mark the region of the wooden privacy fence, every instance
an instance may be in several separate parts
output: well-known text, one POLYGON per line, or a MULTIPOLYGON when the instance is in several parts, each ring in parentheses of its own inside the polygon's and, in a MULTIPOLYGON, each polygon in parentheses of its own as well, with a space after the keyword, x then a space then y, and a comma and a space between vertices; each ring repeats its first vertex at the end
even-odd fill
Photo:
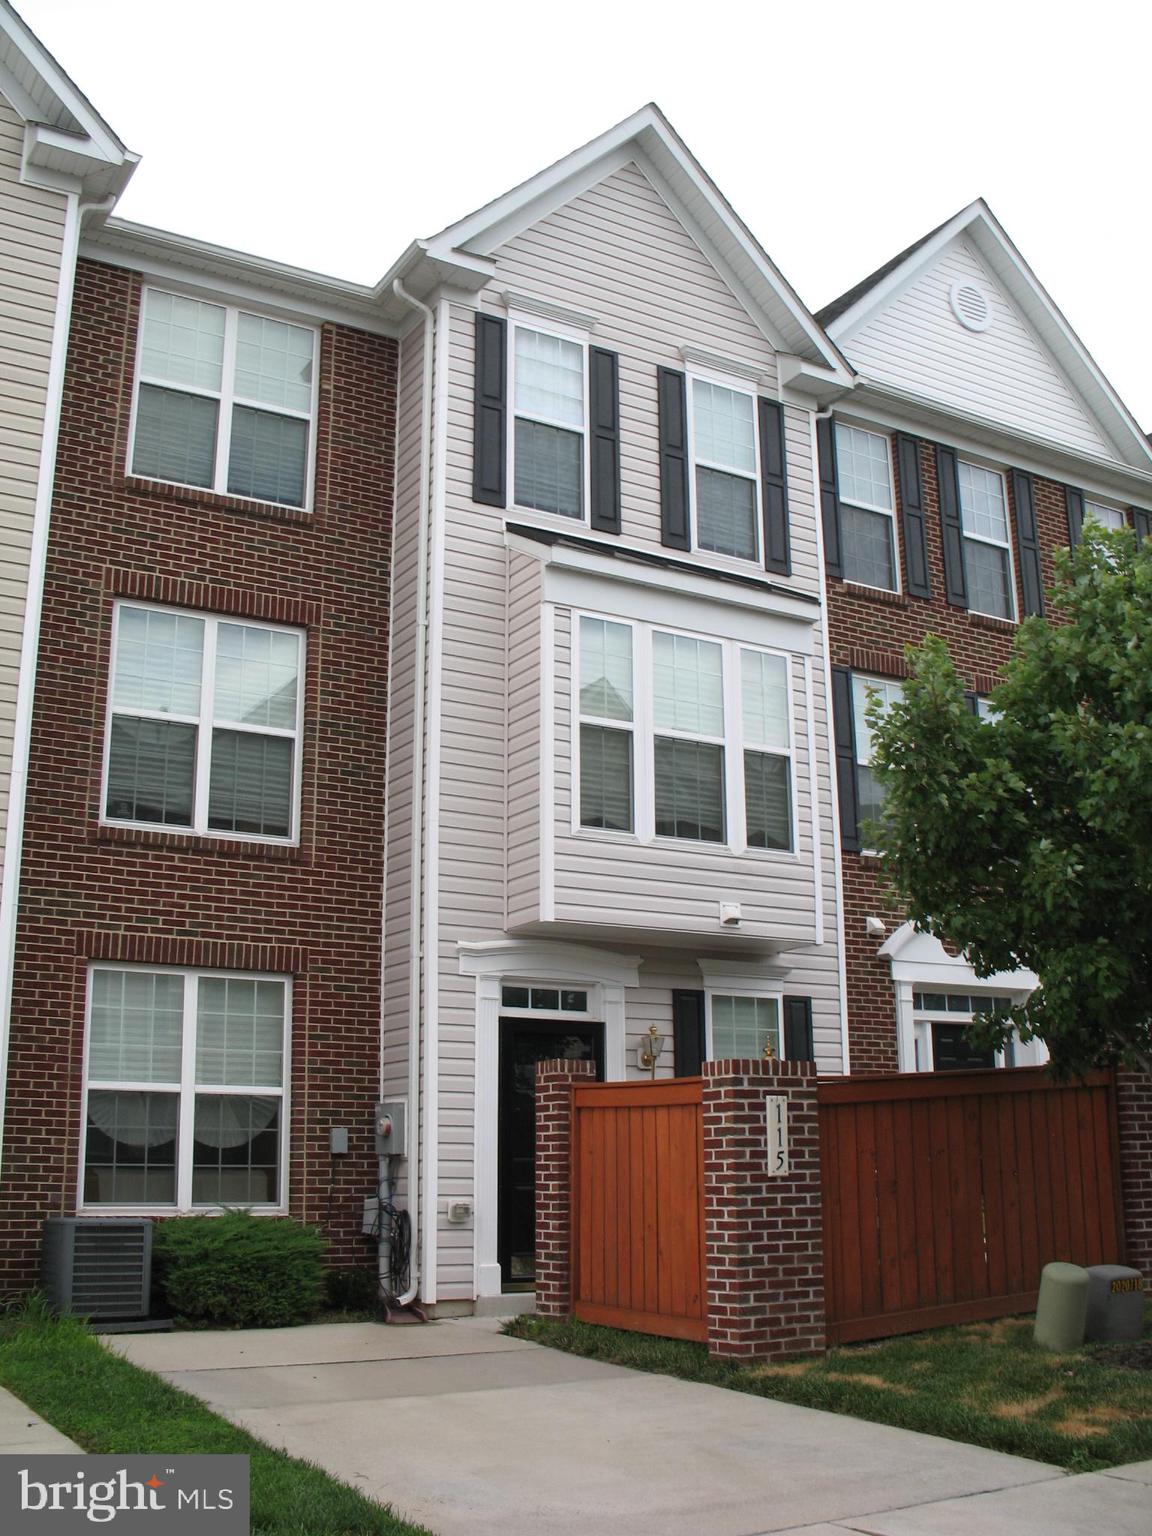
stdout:
POLYGON ((572 1299, 575 1316, 586 1321, 665 1336, 702 1340, 707 1336, 704 1265, 702 1080, 684 1078, 655 1083, 575 1083, 573 1090, 572 1163, 572 1299))
POLYGON ((828 1343, 868 1339, 1028 1310, 1034 1305, 1041 1267, 1054 1259, 1086 1265, 1118 1261, 1123 1255, 1114 1084, 1109 1074, 1094 1074, 1081 1084, 1053 1084, 1039 1068, 878 1078, 849 1078, 819 1083, 819 1098, 828 1343))

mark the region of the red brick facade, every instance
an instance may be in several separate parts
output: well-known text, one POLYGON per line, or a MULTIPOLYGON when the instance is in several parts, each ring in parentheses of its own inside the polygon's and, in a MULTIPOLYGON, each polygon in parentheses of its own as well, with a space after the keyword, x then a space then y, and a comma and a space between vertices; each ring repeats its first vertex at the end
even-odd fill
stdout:
POLYGON ((1152 1291, 1152 1077, 1147 1073, 1121 1071, 1117 1075, 1117 1109, 1121 1188, 1124 1213, 1126 1251, 1125 1259, 1128 1264, 1142 1271, 1146 1287, 1152 1291))
POLYGON ((91 959, 273 972, 292 976, 290 1157, 287 1172, 290 1210, 327 1230, 333 1262, 346 1264, 370 1257, 359 1231, 360 1201, 376 1184, 371 1111, 378 1087, 384 770, 390 544, 397 359, 395 342, 331 323, 321 326, 314 508, 309 514, 126 477, 125 468, 142 279, 119 268, 82 260, 78 273, 53 510, 32 740, 14 985, 7 1121, 0 1206, 0 1290, 19 1288, 35 1275, 42 1216, 76 1211, 87 967, 91 959), (297 625, 306 635, 299 846, 99 825, 113 600, 125 595, 189 610, 297 625), (348 1126, 351 1151, 338 1159, 329 1152, 329 1127, 348 1126))
MULTIPOLYGON (((1016 624, 949 606, 946 598, 936 458, 933 443, 921 442, 922 487, 932 598, 926 599, 877 591, 831 577, 827 582, 831 663, 861 673, 895 679, 906 677, 905 647, 921 643, 930 632, 944 638, 967 688, 984 695, 994 686, 997 672, 1009 656, 1016 624)), ((866 919, 874 915, 883 918, 890 932, 904 919, 881 880, 879 860, 847 849, 843 854, 843 916, 849 1023, 850 1068, 854 1074, 892 1072, 898 1070, 895 998, 889 965, 877 953, 884 940, 867 935, 866 919)), ((1045 588, 1054 582, 1053 549, 1069 542, 1064 485, 1036 477, 1034 495, 1045 588)), ((1006 476, 1018 613, 1024 612, 1010 475, 1006 476)), ((898 475, 896 479, 896 538, 901 587, 905 587, 898 475)), ((891 460, 896 463, 894 439, 891 460)))

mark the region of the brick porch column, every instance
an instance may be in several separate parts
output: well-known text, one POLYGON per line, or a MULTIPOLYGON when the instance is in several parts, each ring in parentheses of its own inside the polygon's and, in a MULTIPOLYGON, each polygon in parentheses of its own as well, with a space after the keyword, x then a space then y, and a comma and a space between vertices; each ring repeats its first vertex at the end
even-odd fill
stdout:
POLYGON ((723 1060, 703 1063, 703 1115, 708 1345, 710 1357, 747 1360, 824 1351, 825 1344, 821 1187, 816 1073, 813 1063, 797 1061, 723 1060), (767 1099, 782 1095, 787 1101, 788 1173, 778 1176, 769 1172, 767 1099))
POLYGON ((536 1313, 544 1317, 567 1318, 572 1312, 571 1258, 571 1170, 573 1081, 578 1078, 594 1078, 595 1066, 589 1062, 550 1058, 537 1064, 536 1089, 536 1160, 535 1173, 536 1205, 536 1313))
POLYGON ((1144 1273, 1146 1288, 1152 1285, 1152 1074, 1119 1070, 1116 1075, 1116 1095, 1120 1152, 1120 1174, 1125 1230, 1126 1262, 1144 1273))

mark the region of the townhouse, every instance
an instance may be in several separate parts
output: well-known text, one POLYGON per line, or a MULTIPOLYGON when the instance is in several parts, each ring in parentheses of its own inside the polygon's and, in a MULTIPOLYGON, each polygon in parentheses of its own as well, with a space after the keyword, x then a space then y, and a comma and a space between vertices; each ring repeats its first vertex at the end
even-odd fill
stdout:
POLYGON ((1086 519, 1146 536, 1152 527, 1152 447, 988 207, 978 200, 820 312, 818 318, 854 367, 854 385, 819 424, 819 456, 842 851, 844 940, 851 1072, 892 1072, 1035 1063, 1047 1058, 1039 1041, 994 1059, 972 1050, 964 1025, 998 999, 1023 999, 1037 982, 1026 970, 980 979, 963 959, 903 922, 884 891, 879 861, 867 848, 867 827, 882 811, 882 795, 869 767, 871 742, 863 708, 870 693, 891 702, 906 675, 905 648, 931 632, 944 637, 966 683, 971 708, 982 716, 1021 619, 1045 613, 1045 592, 1054 579, 1052 551, 1078 539, 1086 519))
POLYGON ((28 609, 13 739, 28 752, 27 802, 9 831, 0 950, 9 1086, 0 1172, 1 1286, 31 1283, 45 1215, 166 1216, 239 1204, 320 1224, 335 1266, 373 1263, 360 1215, 381 1177, 413 1222, 413 1260, 405 1294, 441 1310, 505 1309, 534 1284, 533 1081, 539 1059, 586 1058, 607 1078, 695 1074, 706 1056, 811 1058, 823 1073, 935 1070, 975 1063, 963 1026, 988 999, 1029 990, 1027 972, 984 980, 889 909, 864 830, 881 808, 863 712, 868 694, 897 695, 907 642, 944 633, 981 710, 1022 615, 1041 610, 1053 550, 1093 518, 1146 525, 1152 475, 1148 444, 986 208, 977 203, 813 317, 658 110, 650 106, 437 236, 412 244, 374 287, 346 283, 108 217, 133 161, 58 70, 50 79, 107 162, 83 188, 29 185, 61 150, 19 106, 51 64, 21 30, 22 62, 0 84, 26 139, 7 226, 52 255, 42 225, 61 215, 61 278, 40 293, 39 332, 11 308, 0 326, 6 388, 52 316, 33 430, 52 443, 23 494, 36 531, 12 616, 28 609), (378 1162, 373 1106, 394 1107, 392 1157, 378 1162), (82 189, 110 195, 80 231, 82 189))

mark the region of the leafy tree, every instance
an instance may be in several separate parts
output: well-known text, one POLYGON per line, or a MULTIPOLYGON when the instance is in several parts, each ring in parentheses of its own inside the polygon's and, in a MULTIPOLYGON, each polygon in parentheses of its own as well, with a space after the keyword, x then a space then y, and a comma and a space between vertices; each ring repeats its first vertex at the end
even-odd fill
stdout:
POLYGON ((980 977, 1022 966, 1037 973, 1042 982, 1026 1004, 977 1027, 984 1043, 1003 1045, 1015 1024, 1024 1040, 1037 1036, 1047 1043, 1056 1073, 1066 1075, 1121 1062, 1152 1068, 1152 541, 1088 528, 1076 550, 1057 553, 1057 585, 1049 597, 1049 618, 1024 621, 992 701, 995 717, 982 721, 968 707, 946 645, 934 635, 908 653, 912 671, 901 702, 883 716, 873 707, 874 766, 887 790, 884 824, 873 830, 894 893, 916 925, 965 952, 980 977))

